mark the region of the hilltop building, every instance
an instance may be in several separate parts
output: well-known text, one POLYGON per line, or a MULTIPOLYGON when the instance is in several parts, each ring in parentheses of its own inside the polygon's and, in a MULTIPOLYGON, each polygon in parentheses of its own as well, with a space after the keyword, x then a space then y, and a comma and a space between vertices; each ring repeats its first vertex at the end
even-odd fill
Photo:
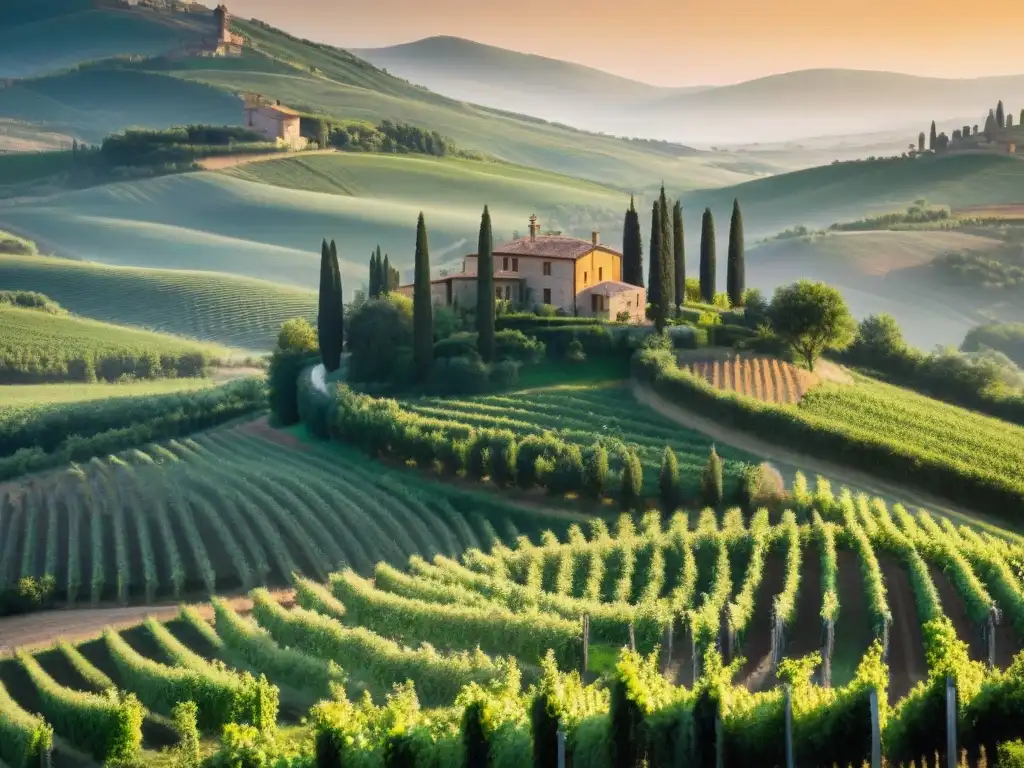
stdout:
MULTIPOLYGON (((633 322, 644 321, 647 294, 644 288, 622 283, 622 253, 600 243, 598 231, 593 231, 591 240, 554 235, 541 235, 536 215, 529 218, 529 234, 498 246, 493 250, 495 298, 529 309, 535 309, 543 304, 551 305, 570 314, 613 320, 625 311, 633 322)), ((477 253, 464 256, 462 271, 432 279, 431 292, 435 305, 475 307, 477 299, 477 253)), ((398 287, 398 293, 413 297, 412 284, 398 287)))
POLYGON ((302 149, 306 143, 300 132, 300 114, 296 111, 284 106, 278 101, 274 104, 265 103, 257 96, 247 99, 244 110, 244 125, 269 140, 285 144, 294 149, 302 149))

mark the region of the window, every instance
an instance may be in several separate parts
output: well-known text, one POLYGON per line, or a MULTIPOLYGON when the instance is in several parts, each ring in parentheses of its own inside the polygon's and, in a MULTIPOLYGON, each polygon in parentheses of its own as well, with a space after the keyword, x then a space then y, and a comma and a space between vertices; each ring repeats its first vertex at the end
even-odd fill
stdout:
POLYGON ((509 260, 508 256, 503 258, 503 263, 502 270, 504 271, 508 271, 509 267, 509 260))
MULTIPOLYGON (((543 303, 550 305, 551 303, 551 289, 546 287, 543 291, 543 303)), ((546 263, 546 266, 550 267, 550 263, 546 263)))
POLYGON ((599 281, 603 281, 603 267, 599 267, 599 271, 598 278, 599 281))
POLYGON ((605 306, 605 297, 597 294, 592 294, 591 299, 592 311, 597 312, 604 311, 606 307, 605 306))
POLYGON ((512 258, 511 263, 512 261, 512 272, 518 272, 518 259, 516 258, 512 258))
POLYGON ((542 272, 544 276, 551 276, 552 272, 551 266, 552 268, 551 262, 543 262, 543 267, 542 272))
POLYGON ((588 272, 585 271, 583 277, 583 284, 586 285, 588 280, 588 272))

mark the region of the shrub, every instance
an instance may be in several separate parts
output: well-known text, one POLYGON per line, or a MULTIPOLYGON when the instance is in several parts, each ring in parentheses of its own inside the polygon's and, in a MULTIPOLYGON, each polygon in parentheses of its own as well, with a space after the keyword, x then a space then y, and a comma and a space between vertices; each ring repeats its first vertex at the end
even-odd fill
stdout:
POLYGON ((519 377, 520 363, 513 360, 505 360, 494 363, 490 366, 489 379, 491 391, 498 391, 513 388, 518 383, 519 377))
POLYGON ((1017 741, 1001 744, 999 745, 998 750, 997 768, 1024 768, 1024 741, 1018 740, 1017 741))
POLYGON ((750 511, 771 505, 785 498, 785 482, 780 472, 770 464, 765 461, 760 464, 747 466, 742 474, 739 486, 737 503, 743 508, 750 511))
POLYGON ((592 499, 599 499, 603 496, 607 482, 609 470, 607 450, 600 443, 596 443, 590 450, 586 458, 583 479, 583 490, 586 496, 592 499))
POLYGON ((567 493, 580 491, 583 486, 583 462, 582 453, 577 445, 571 444, 562 444, 557 455, 554 459, 553 470, 547 481, 548 492, 554 495, 559 496, 567 493))
POLYGON ((666 514, 671 514, 678 508, 681 502, 680 479, 677 457, 671 447, 665 446, 659 478, 659 488, 662 507, 666 514))
POLYGON ((498 360, 509 359, 518 361, 522 363, 538 363, 545 355, 545 345, 533 337, 527 336, 520 330, 509 329, 498 331, 495 336, 495 347, 498 360))
POLYGON ((639 457, 635 451, 628 449, 623 457, 623 466, 620 479, 619 498, 624 509, 635 509, 642 497, 643 478, 642 473, 642 467, 639 457))
POLYGON ((517 464, 517 447, 515 435, 509 431, 500 431, 491 435, 487 449, 489 458, 491 480, 499 486, 507 486, 514 483, 517 464))
POLYGON ((702 471, 700 490, 702 503, 714 509, 719 509, 724 501, 723 470, 723 463, 712 445, 707 463, 702 471))
POLYGON ((406 297, 396 294, 389 294, 386 298, 369 301, 350 313, 345 322, 349 353, 348 373, 350 380, 358 382, 385 382, 400 386, 412 379, 412 302, 406 297))
POLYGON ((434 355, 435 359, 478 356, 477 351, 477 334, 472 332, 460 332, 434 343, 434 355))
POLYGON ((175 768, 199 768, 202 760, 200 738, 198 728, 198 709, 195 703, 191 701, 187 701, 177 704, 172 711, 172 721, 179 738, 179 742, 172 750, 175 768))
POLYGON ((574 337, 568 346, 566 353, 566 359, 571 362, 582 362, 586 360, 586 353, 584 350, 582 342, 577 338, 574 337))
POLYGON ((489 386, 489 369, 475 353, 473 357, 445 357, 435 360, 424 386, 427 392, 434 395, 459 395, 480 394, 486 392, 489 386))

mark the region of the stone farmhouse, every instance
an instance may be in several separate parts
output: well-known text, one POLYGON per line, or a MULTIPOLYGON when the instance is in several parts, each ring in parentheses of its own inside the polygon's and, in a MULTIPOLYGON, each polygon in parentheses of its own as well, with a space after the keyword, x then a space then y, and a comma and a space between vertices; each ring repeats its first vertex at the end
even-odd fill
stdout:
POLYGON ((243 125, 271 141, 276 141, 295 149, 302 149, 306 143, 300 132, 301 113, 281 105, 280 100, 273 104, 265 103, 258 95, 246 99, 243 125))
MULTIPOLYGON (((529 234, 496 247, 493 252, 495 298, 528 309, 535 309, 542 305, 550 305, 571 315, 596 317, 612 321, 625 311, 632 322, 641 322, 645 319, 646 293, 644 288, 622 282, 622 253, 600 243, 598 231, 593 231, 591 240, 554 235, 541 235, 536 215, 529 218, 529 234)), ((475 307, 477 298, 477 253, 464 256, 462 271, 432 279, 431 290, 434 305, 445 306, 475 307)), ((413 284, 399 287, 398 292, 409 297, 413 296, 413 284)))

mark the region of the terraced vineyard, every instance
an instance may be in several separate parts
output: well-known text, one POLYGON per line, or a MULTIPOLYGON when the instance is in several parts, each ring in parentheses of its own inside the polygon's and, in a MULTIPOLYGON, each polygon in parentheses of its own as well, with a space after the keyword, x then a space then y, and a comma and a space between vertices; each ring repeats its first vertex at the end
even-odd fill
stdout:
MULTIPOLYGON (((402 408, 425 416, 480 428, 510 429, 519 437, 549 431, 568 441, 584 447, 592 445, 596 439, 623 442, 636 448, 644 469, 645 491, 655 496, 664 447, 669 445, 677 454, 683 494, 688 498, 696 498, 701 470, 707 461, 712 442, 700 433, 686 430, 667 422, 653 411, 632 402, 627 410, 623 408, 623 401, 631 399, 631 395, 621 387, 579 387, 555 387, 505 395, 482 396, 463 398, 425 398, 403 401, 402 408)), ((755 458, 724 446, 718 446, 717 450, 724 461, 724 472, 730 493, 745 463, 754 462, 755 458)))
POLYGON ((42 256, 0 255, 0 285, 9 290, 30 290, 44 293, 75 314, 110 323, 137 326, 244 349, 265 350, 272 348, 282 322, 293 317, 315 318, 316 296, 314 292, 242 277, 204 272, 120 267, 42 256), (109 296, 117 296, 119 301, 109 301, 109 296))
MULTIPOLYGON (((165 720, 177 700, 195 698, 200 732, 215 736, 228 718, 266 731, 278 703, 277 721, 285 727, 339 685, 346 695, 317 705, 310 728, 292 741, 311 755, 315 730, 338 738, 342 754, 382 751, 386 740, 374 725, 404 714, 407 728, 419 729, 421 755, 441 756, 461 739, 469 703, 500 701, 489 749, 509 765, 531 765, 531 702, 536 695, 559 697, 574 767, 605 765, 615 707, 624 685, 636 693, 640 716, 654 732, 685 716, 700 730, 707 685, 734 686, 716 707, 722 722, 727 765, 781 765, 782 678, 793 683, 794 747, 802 765, 860 764, 865 757, 870 689, 896 704, 881 711, 886 754, 895 765, 940 747, 945 735, 939 710, 923 706, 930 696, 944 696, 947 670, 957 669, 964 744, 970 751, 1019 734, 1000 717, 998 706, 1018 706, 1024 668, 987 672, 992 636, 996 667, 1007 667, 1024 631, 1024 592, 1007 563, 1017 549, 933 518, 819 485, 813 495, 799 482, 793 507, 773 522, 767 512, 678 514, 664 524, 657 513, 620 519, 614 531, 597 519, 586 533, 574 524, 561 539, 553 533, 468 550, 463 557, 413 555, 405 571, 380 561, 369 580, 349 568, 330 574, 326 586, 298 577, 292 605, 256 588, 248 612, 214 599, 211 625, 192 607, 164 626, 154 621, 72 648, 65 644, 0 662, 0 709, 16 739, 0 740, 0 758, 17 767, 25 763, 19 747, 42 727, 28 712, 36 712, 55 728, 59 765, 75 765, 80 752, 102 760, 122 750, 154 749, 176 741, 165 720), (831 688, 820 687, 823 675, 806 656, 814 651, 831 660, 831 688), (98 695, 113 687, 135 696, 108 699, 98 695), (721 658, 745 657, 746 662, 724 669, 721 658), (994 606, 1004 619, 990 634, 994 606), (367 692, 377 705, 355 703, 367 692)), ((648 749, 680 749, 654 739, 648 749)))
POLYGON ((291 582, 293 571, 318 579, 345 565, 367 574, 378 561, 402 564, 411 554, 456 556, 467 548, 486 546, 496 537, 512 543, 521 534, 537 536, 541 516, 506 504, 491 496, 462 491, 402 473, 383 471, 355 453, 311 449, 300 451, 257 437, 244 426, 156 444, 0 489, 0 590, 26 576, 51 576, 67 602, 141 601, 291 582))
POLYGON ((691 372, 705 379, 718 389, 735 391, 739 394, 774 403, 797 403, 818 381, 816 376, 789 363, 775 358, 742 358, 738 356, 728 361, 719 360, 684 363, 691 372))

